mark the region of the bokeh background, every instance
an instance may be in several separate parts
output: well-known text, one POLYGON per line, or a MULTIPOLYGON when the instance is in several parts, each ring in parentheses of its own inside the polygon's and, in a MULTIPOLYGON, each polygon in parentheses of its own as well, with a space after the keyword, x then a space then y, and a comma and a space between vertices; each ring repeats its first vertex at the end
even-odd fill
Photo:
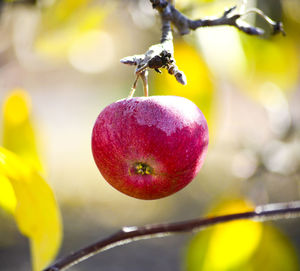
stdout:
MULTIPOLYGON (((227 213, 247 210, 254 205, 300 200, 300 0, 251 0, 247 1, 207 0, 176 0, 176 7, 193 18, 215 15, 220 16, 225 8, 237 4, 238 11, 244 9, 243 2, 248 7, 258 7, 275 20, 283 20, 287 35, 270 36, 270 28, 260 17, 249 15, 245 20, 266 30, 266 35, 262 37, 248 36, 230 27, 219 27, 200 29, 182 38, 175 32, 175 55, 178 67, 186 73, 188 86, 182 86, 166 73, 160 74, 150 72, 150 95, 181 95, 194 101, 204 113, 209 123, 210 139, 209 151, 203 168, 195 180, 183 190, 169 197, 153 201, 137 200, 121 194, 106 183, 95 166, 90 149, 91 132, 97 116, 105 106, 128 95, 134 79, 134 68, 120 64, 119 60, 126 56, 145 52, 149 46, 160 40, 160 21, 149 0, 74 0, 2 1, 0 3, 0 100, 2 109, 1 128, 1 145, 14 151, 28 147, 35 161, 53 190, 60 207, 64 229, 64 238, 58 258, 108 235, 124 226, 176 221, 203 216, 209 213, 227 213), (21 144, 12 146, 9 141, 16 134, 5 118, 6 107, 12 96, 19 101, 13 110, 21 117, 23 128, 17 131, 21 144)), ((240 222, 210 229, 197 234, 188 234, 133 243, 107 251, 76 266, 70 270, 163 270, 167 271, 234 270, 299 271, 300 239, 300 219, 287 219, 270 223, 240 222)), ((20 234, 12 216, 4 207, 0 212, 0 271, 30 270, 30 254, 28 240, 20 234)), ((142 95, 142 88, 140 84, 135 95, 142 95)))

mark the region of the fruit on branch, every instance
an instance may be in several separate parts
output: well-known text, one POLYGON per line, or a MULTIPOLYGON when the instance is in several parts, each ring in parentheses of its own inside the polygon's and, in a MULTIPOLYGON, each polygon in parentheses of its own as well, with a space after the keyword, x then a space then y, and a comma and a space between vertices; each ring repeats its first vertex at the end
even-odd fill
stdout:
POLYGON ((207 151, 208 141, 208 127, 204 116, 198 107, 192 102, 186 98, 174 96, 150 96, 129 98, 118 101, 106 107, 99 115, 94 126, 92 134, 92 151, 96 164, 104 178, 116 189, 130 196, 141 199, 156 199, 168 196, 182 189, 196 176, 202 165, 207 151))

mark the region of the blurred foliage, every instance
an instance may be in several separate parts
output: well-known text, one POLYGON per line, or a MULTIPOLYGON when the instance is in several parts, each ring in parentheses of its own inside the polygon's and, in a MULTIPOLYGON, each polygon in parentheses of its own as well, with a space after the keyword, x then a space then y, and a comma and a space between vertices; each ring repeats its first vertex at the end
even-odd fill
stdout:
MULTIPOLYGON (((277 271, 294 271, 299 270, 299 265, 296 252, 289 240, 285 237, 273 226, 252 221, 246 220, 241 220, 215 226, 197 234, 189 243, 186 256, 186 271, 207 271, 243 271, 256 270, 277 271)), ((253 208, 251 204, 243 200, 230 200, 222 202, 209 213, 209 216, 229 214, 240 212, 252 211, 253 208)))
POLYGON ((92 0, 57 0, 53 5, 45 9, 42 13, 41 23, 39 27, 39 34, 35 43, 37 51, 51 59, 52 58, 62 58, 67 56, 71 46, 83 35, 89 31, 94 29, 98 29, 111 8, 107 6, 106 7, 94 5, 92 0))
POLYGON ((299 79, 299 52, 295 44, 289 36, 285 37, 277 36, 271 39, 262 39, 250 37, 245 35, 241 35, 242 44, 245 52, 247 67, 245 71, 245 77, 241 80, 241 84, 243 84, 242 90, 246 90, 251 96, 256 98, 259 96, 260 86, 266 83, 271 82, 275 84, 284 91, 294 90, 295 86, 299 79))
POLYGON ((23 159, 27 163, 38 171, 42 170, 42 165, 38 156, 37 148, 36 144, 36 140, 31 119, 31 105, 30 98, 24 90, 20 89, 14 89, 11 93, 7 98, 3 106, 3 146, 7 149, 13 152, 23 159))
POLYGON ((40 0, 5 0, 3 1, 9 3, 13 3, 28 4, 35 4, 40 0))
POLYGON ((191 9, 191 7, 196 8, 197 8, 197 5, 207 4, 210 3, 215 2, 215 0, 176 0, 176 8, 183 9, 191 9))
POLYGON ((38 172, 41 167, 37 154, 35 142, 35 137, 30 118, 30 103, 28 94, 22 90, 14 90, 7 99, 3 107, 4 125, 4 134, 3 139, 5 148, 0 147, 0 206, 14 215, 20 231, 30 239, 33 270, 41 270, 54 258, 60 246, 62 235, 62 228, 59 210, 52 191, 48 185, 38 172))
POLYGON ((0 175, 0 205, 3 209, 12 214, 13 214, 15 210, 17 205, 17 201, 14 190, 9 180, 6 176, 2 175, 0 175))
POLYGON ((299 0, 290 0, 288 1, 281 1, 283 9, 284 21, 284 25, 289 37, 291 37, 297 42, 296 44, 299 50, 300 30, 300 5, 299 0))
POLYGON ((169 75, 164 69, 161 75, 155 74, 154 83, 154 88, 153 95, 169 95, 182 96, 191 100, 199 107, 205 116, 210 130, 213 130, 213 117, 214 119, 213 110, 213 104, 215 92, 215 87, 213 81, 212 75, 207 65, 195 48, 195 47, 181 40, 175 42, 174 47, 176 63, 180 70, 184 71, 189 85, 185 86, 178 83, 174 77, 169 75))
MULTIPOLYGON (((74 16, 79 14, 79 13, 83 8, 83 10, 93 1, 91 0, 77 0, 73 1, 69 0, 57 0, 44 11, 42 20, 43 26, 47 29, 51 30, 52 29, 56 29, 67 24, 69 24, 70 20, 74 19, 74 16)), ((80 20, 77 21, 80 22, 80 20)))
POLYGON ((260 270, 263 266, 263 270, 269 271, 296 271, 300 269, 299 258, 299 253, 295 249, 290 240, 278 229, 270 224, 264 224, 262 237, 258 248, 253 255, 249 263, 246 263, 242 270, 250 270, 246 267, 251 266, 253 270, 260 270))

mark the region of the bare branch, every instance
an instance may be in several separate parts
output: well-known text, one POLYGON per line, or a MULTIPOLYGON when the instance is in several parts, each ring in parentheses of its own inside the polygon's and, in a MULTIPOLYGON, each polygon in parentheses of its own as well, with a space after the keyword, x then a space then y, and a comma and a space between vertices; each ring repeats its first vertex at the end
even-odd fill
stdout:
POLYGON ((191 30, 195 30, 201 27, 216 26, 227 25, 232 26, 249 35, 263 35, 264 31, 261 29, 250 25, 241 19, 251 13, 255 13, 262 17, 273 29, 273 34, 281 33, 285 35, 282 23, 274 21, 267 16, 259 9, 252 9, 246 10, 239 14, 234 12, 237 7, 232 7, 224 11, 223 15, 220 17, 216 17, 193 20, 190 19, 177 10, 174 6, 174 1, 160 0, 150 0, 154 9, 155 9, 160 13, 162 24, 162 34, 160 43, 150 47, 145 54, 129 56, 121 59, 122 63, 136 66, 135 75, 136 73, 136 79, 134 85, 130 93, 131 98, 134 94, 135 88, 137 80, 141 77, 143 83, 145 95, 148 95, 148 83, 143 74, 148 69, 153 69, 160 73, 160 68, 166 68, 170 74, 175 76, 176 80, 183 85, 187 84, 186 78, 183 72, 179 70, 175 63, 173 43, 173 37, 171 27, 172 22, 181 35, 189 34, 191 30))
POLYGON ((256 221, 262 221, 300 217, 300 201, 295 202, 271 204, 256 207, 256 209, 252 211, 213 217, 203 218, 171 223, 148 225, 138 227, 134 226, 128 227, 123 227, 121 230, 110 236, 93 244, 79 250, 63 258, 53 265, 45 269, 44 271, 55 271, 64 270, 80 262, 105 250, 106 250, 135 241, 146 239, 169 236, 173 234, 180 233, 199 231, 211 226, 222 223, 244 219, 250 219, 256 221))
POLYGON ((243 16, 244 17, 250 13, 255 13, 259 15, 272 27, 274 35, 280 33, 285 34, 282 23, 273 21, 273 20, 264 14, 261 10, 257 9, 253 9, 247 10, 242 13, 234 13, 236 6, 232 7, 224 11, 223 15, 220 17, 214 17, 196 20, 192 20, 187 17, 177 10, 173 5, 169 3, 165 0, 150 0, 154 8, 160 11, 167 9, 167 17, 174 25, 178 30, 181 35, 184 35, 190 33, 190 30, 195 30, 200 27, 217 26, 226 25, 233 26, 245 33, 251 35, 261 35, 265 33, 262 29, 252 26, 241 20, 243 16))
MULTIPOLYGON (((154 3, 152 7, 156 7, 160 13, 161 17, 162 25, 162 34, 161 38, 160 43, 153 45, 147 50, 145 54, 129 56, 121 59, 121 63, 131 65, 137 66, 135 72, 137 78, 141 77, 143 83, 144 89, 144 93, 148 95, 148 91, 145 90, 148 89, 148 84, 147 80, 143 80, 143 76, 142 78, 141 75, 145 70, 149 69, 153 69, 160 73, 160 68, 166 68, 170 74, 175 76, 176 80, 183 85, 187 84, 185 76, 183 72, 179 70, 175 63, 174 54, 173 40, 173 36, 169 17, 170 17, 172 13, 171 8, 173 6, 166 1, 164 3, 160 3, 156 6, 154 3)), ((130 96, 134 94, 131 90, 130 96)))

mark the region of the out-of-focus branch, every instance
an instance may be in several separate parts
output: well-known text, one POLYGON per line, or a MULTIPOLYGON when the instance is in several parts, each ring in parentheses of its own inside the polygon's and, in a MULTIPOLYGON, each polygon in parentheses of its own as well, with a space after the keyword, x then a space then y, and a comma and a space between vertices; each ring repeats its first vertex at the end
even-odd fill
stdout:
POLYGON ((45 269, 44 271, 55 271, 64 270, 101 252, 108 249, 135 241, 152 238, 163 237, 178 233, 182 233, 202 230, 210 226, 227 222, 245 219, 249 219, 257 221, 263 221, 281 219, 287 219, 296 217, 300 217, 300 201, 295 202, 271 204, 256 207, 255 210, 246 212, 224 215, 220 216, 196 219, 172 223, 159 224, 149 225, 138 227, 133 226, 129 227, 123 227, 121 230, 110 236, 93 244, 79 250, 67 256, 51 266, 45 269))

